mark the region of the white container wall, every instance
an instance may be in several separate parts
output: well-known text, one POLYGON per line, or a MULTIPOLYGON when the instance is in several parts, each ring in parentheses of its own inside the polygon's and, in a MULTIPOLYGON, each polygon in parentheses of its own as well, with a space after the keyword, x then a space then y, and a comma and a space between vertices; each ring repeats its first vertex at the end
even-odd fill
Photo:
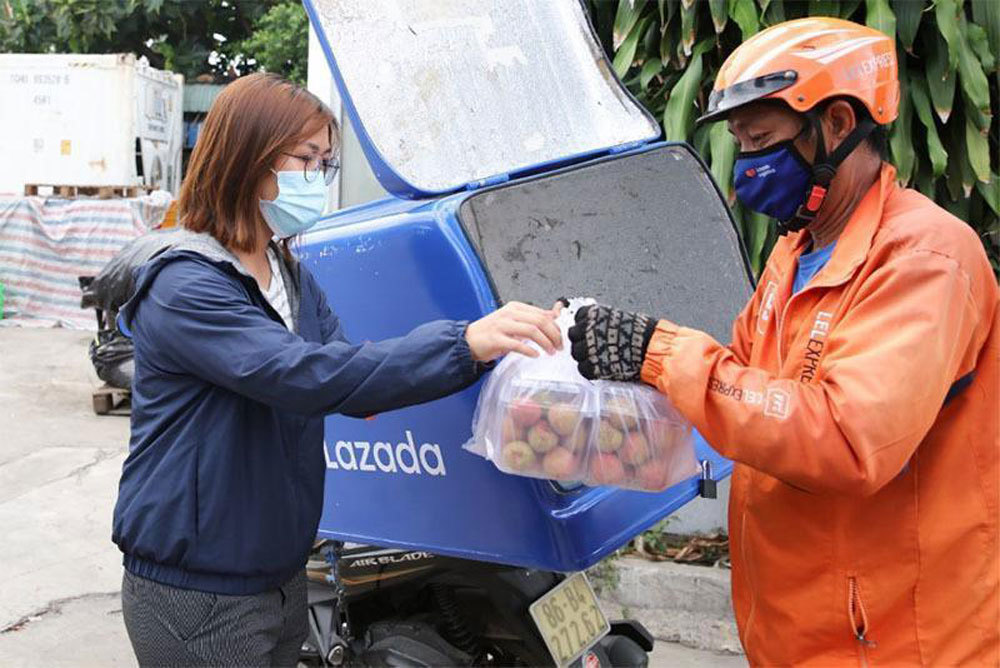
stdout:
POLYGON ((22 194, 25 183, 65 185, 149 185, 177 194, 180 182, 182 139, 182 109, 183 77, 153 68, 129 54, 89 55, 65 54, 0 54, 0 193, 22 194))
POLYGON ((309 25, 308 76, 307 88, 330 106, 334 112, 342 131, 339 159, 342 166, 337 178, 330 188, 327 212, 362 204, 385 197, 387 193, 377 180, 367 161, 350 120, 343 112, 341 100, 313 26, 309 25))

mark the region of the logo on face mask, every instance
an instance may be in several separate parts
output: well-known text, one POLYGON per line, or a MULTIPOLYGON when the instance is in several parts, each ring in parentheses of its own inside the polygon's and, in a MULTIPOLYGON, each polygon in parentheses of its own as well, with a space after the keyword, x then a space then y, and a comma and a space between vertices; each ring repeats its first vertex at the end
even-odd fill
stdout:
POLYGON ((745 175, 749 178, 756 178, 758 177, 763 178, 773 174, 777 171, 769 164, 765 164, 755 168, 750 168, 745 171, 745 175))

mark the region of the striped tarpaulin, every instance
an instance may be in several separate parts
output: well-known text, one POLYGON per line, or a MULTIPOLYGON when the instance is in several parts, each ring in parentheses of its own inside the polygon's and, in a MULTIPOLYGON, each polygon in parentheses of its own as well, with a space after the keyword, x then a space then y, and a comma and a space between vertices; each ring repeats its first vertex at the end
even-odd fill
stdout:
POLYGON ((97 325, 93 309, 85 310, 80 307, 81 294, 77 277, 97 274, 109 259, 128 242, 159 223, 171 201, 170 193, 158 191, 142 197, 123 199, 65 199, 41 197, 0 196, 0 281, 5 289, 4 313, 0 325, 55 326, 94 330, 97 325))

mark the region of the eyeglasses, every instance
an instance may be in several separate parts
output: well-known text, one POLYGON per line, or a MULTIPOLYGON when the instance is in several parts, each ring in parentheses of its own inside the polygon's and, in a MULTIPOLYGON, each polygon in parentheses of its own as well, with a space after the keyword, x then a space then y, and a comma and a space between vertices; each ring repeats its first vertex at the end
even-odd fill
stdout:
POLYGON ((306 155, 306 156, 287 153, 282 153, 287 156, 295 158, 303 162, 304 168, 304 177, 307 182, 312 182, 322 176, 326 185, 331 185, 340 169, 339 160, 335 158, 327 159, 316 156, 306 155))

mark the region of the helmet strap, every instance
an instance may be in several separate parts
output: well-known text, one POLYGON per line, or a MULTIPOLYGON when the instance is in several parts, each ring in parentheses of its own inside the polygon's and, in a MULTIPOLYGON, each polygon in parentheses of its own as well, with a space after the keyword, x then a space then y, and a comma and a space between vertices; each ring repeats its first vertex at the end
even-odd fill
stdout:
POLYGON ((806 200, 789 220, 777 222, 777 232, 783 236, 803 229, 814 221, 826 197, 830 185, 840 164, 852 153, 855 148, 870 135, 877 125, 870 117, 862 118, 854 130, 827 156, 822 128, 818 112, 810 110, 806 115, 816 134, 817 141, 815 158, 812 167, 812 180, 806 200))

